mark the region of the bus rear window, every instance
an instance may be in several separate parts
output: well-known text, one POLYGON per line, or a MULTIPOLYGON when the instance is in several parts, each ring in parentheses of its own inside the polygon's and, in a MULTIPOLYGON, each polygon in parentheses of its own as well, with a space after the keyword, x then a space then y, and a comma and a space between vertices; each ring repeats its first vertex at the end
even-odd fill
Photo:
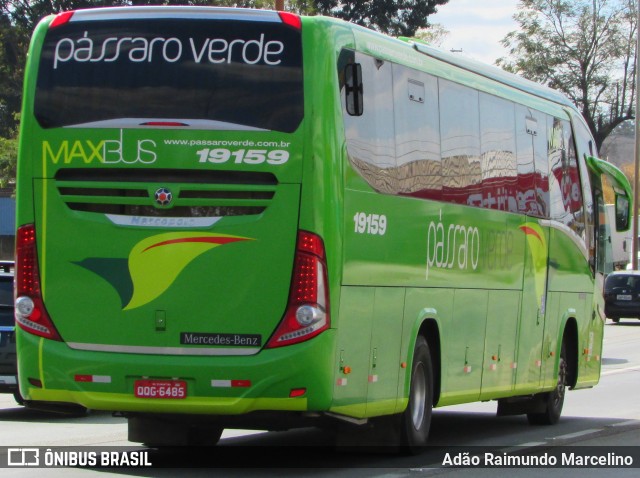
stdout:
POLYGON ((303 116, 302 53, 300 31, 276 22, 152 18, 70 22, 49 30, 45 38, 38 74, 35 101, 35 117, 43 128, 70 127, 127 127, 171 120, 181 125, 204 129, 254 129, 292 132, 296 130, 303 116))

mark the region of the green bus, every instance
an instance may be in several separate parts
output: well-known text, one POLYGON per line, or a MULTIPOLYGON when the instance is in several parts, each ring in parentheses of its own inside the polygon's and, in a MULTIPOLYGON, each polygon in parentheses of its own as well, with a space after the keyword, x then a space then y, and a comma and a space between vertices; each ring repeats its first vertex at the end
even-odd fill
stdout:
POLYGON ((394 39, 336 19, 260 10, 188 7, 128 7, 70 11, 43 19, 34 31, 26 71, 18 170, 16 299, 20 390, 29 406, 59 410, 76 407, 117 412, 128 418, 130 441, 153 445, 216 444, 224 428, 269 429, 348 424, 415 452, 426 445, 433 407, 496 399, 498 415, 526 414, 532 424, 555 423, 560 416, 566 389, 592 388, 599 380, 604 326, 602 282, 611 258, 601 176, 609 177, 617 194, 617 228, 628 227, 630 185, 617 168, 595 158, 594 141, 580 115, 567 99, 550 89, 407 39, 394 39))

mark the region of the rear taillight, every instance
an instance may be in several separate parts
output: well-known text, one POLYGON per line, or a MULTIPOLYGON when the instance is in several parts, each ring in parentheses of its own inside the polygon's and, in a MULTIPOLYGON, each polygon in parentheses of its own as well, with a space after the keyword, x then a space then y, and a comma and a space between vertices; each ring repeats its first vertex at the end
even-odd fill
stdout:
POLYGON ((42 299, 36 244, 35 225, 29 224, 18 228, 16 240, 15 294, 16 298, 15 305, 15 315, 17 324, 24 330, 32 334, 49 339, 62 341, 47 312, 42 299))
POLYGON ((320 236, 304 231, 299 231, 292 280, 287 308, 284 316, 275 332, 267 343, 266 348, 271 348, 299 343, 318 335, 330 326, 327 273, 324 244, 320 236))

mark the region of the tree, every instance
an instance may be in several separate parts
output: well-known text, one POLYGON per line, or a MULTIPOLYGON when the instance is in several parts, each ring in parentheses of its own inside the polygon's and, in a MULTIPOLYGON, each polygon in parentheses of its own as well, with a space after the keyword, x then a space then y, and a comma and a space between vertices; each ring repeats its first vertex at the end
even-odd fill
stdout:
POLYGON ((415 34, 415 38, 435 47, 440 47, 450 33, 442 24, 435 23, 428 25, 428 28, 421 28, 417 30, 415 34))
POLYGON ((436 13, 436 6, 447 4, 449 0, 319 0, 315 1, 318 13, 328 15, 342 19, 395 36, 414 36, 419 28, 428 26, 427 16, 436 13))
POLYGON ((17 123, 17 115, 20 109, 21 103, 23 65, 29 38, 19 34, 11 24, 10 20, 4 13, 0 12, 0 63, 0 137, 10 137, 15 134, 17 123))
POLYGON ((580 110, 593 134, 598 148, 615 127, 627 120, 634 118, 635 90, 635 47, 637 31, 637 19, 636 0, 520 0, 517 13, 514 17, 520 26, 520 30, 511 32, 502 40, 502 44, 509 49, 509 57, 500 59, 496 62, 504 68, 530 79, 545 84, 566 94, 580 110))
POLYGON ((17 139, 8 139, 0 137, 0 187, 4 188, 13 186, 15 185, 17 152, 17 139))

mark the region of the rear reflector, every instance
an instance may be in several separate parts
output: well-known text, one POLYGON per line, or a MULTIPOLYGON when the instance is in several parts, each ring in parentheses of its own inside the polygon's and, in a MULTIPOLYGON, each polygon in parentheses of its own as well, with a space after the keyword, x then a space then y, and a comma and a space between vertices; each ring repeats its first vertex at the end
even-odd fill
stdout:
POLYGON ((95 383, 111 383, 112 380, 110 376, 98 375, 75 375, 74 379, 76 382, 95 383))
POLYGON ((251 387, 251 380, 211 380, 211 386, 215 388, 246 388, 251 387))
POLYGON ((289 397, 291 398, 295 398, 304 396, 306 393, 306 388, 299 388, 295 389, 291 389, 289 397))

